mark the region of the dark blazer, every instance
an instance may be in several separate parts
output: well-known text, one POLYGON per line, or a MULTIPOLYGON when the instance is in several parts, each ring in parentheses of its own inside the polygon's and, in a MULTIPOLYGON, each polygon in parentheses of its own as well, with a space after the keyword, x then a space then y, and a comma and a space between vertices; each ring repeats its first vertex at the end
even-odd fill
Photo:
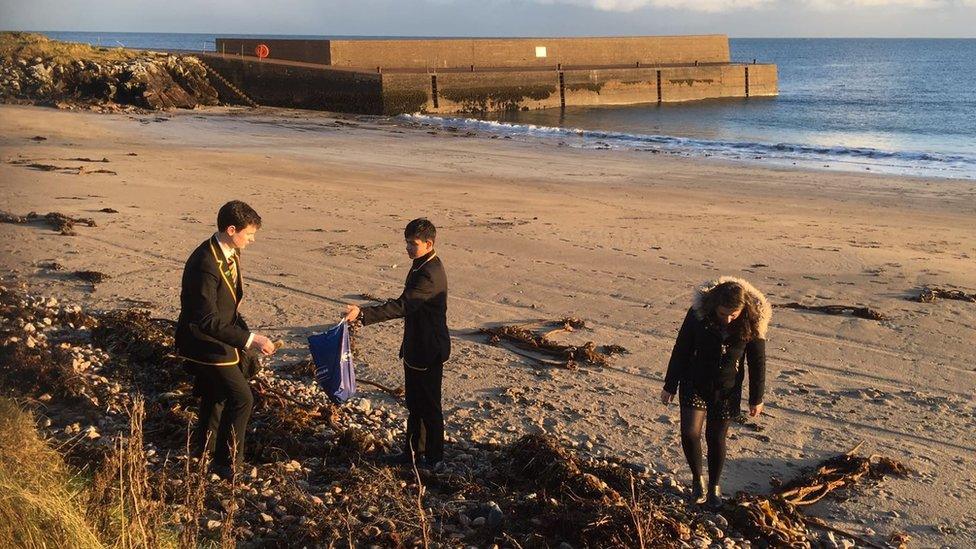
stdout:
POLYGON ((179 356, 193 363, 218 366, 237 365, 250 334, 247 326, 237 309, 243 295, 240 260, 237 261, 238 280, 232 281, 226 273, 227 269, 226 261, 216 237, 212 237, 195 249, 185 264, 182 280, 181 309, 176 328, 175 341, 179 356))
POLYGON ((406 278, 404 291, 399 298, 374 306, 362 308, 361 321, 366 325, 397 318, 404 318, 404 334, 399 354, 410 366, 421 368, 446 362, 450 356, 451 342, 446 320, 448 288, 446 273, 440 258, 433 252, 414 260, 406 278))
POLYGON ((685 318, 674 346, 665 379, 664 390, 674 395, 680 383, 687 383, 705 398, 726 398, 741 390, 745 374, 744 364, 748 363, 749 377, 749 405, 757 405, 763 401, 766 362, 765 357, 765 339, 755 338, 750 341, 726 340, 724 346, 719 328, 716 323, 704 320, 691 308, 685 318))

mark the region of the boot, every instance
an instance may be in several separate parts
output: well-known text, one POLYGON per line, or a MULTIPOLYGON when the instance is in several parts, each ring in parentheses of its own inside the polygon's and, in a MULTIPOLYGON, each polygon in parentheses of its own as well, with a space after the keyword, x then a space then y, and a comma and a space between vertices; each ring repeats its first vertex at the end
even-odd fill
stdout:
POLYGON ((702 476, 693 477, 692 490, 692 499, 695 504, 704 504, 707 500, 705 482, 702 476))
POLYGON ((720 509, 724 504, 720 487, 718 485, 714 485, 709 488, 709 492, 707 498, 707 506, 714 510, 720 509))

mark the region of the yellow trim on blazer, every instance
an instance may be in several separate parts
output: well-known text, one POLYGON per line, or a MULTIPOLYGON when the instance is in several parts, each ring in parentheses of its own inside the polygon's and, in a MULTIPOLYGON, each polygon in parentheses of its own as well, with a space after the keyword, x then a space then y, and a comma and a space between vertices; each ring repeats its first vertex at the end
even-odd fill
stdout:
MULTIPOLYGON (((221 277, 224 281, 231 292, 233 298, 235 302, 235 309, 237 308, 238 302, 237 298, 237 294, 234 288, 231 284, 224 272, 223 263, 219 260, 213 242, 213 238, 209 243, 214 258, 217 263, 218 267, 221 277)), ((240 278, 240 268, 238 268, 238 273, 240 278)))
POLYGON ((436 252, 437 251, 434 251, 429 258, 425 260, 422 264, 417 267, 413 269, 411 269, 411 272, 416 272, 418 271, 430 261, 436 257, 437 257, 436 252))
POLYGON ((240 358, 238 350, 234 347, 235 356, 238 358, 233 362, 225 362, 219 363, 207 362, 194 359, 180 355, 177 355, 177 357, 192 362, 199 364, 213 366, 234 366, 240 364, 240 358))

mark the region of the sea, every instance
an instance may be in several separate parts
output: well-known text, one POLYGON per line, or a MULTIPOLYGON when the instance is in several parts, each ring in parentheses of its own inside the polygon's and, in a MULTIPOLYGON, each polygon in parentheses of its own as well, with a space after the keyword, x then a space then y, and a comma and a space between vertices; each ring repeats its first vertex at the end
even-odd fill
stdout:
MULTIPOLYGON (((482 132, 518 140, 549 142, 559 146, 627 150, 829 170, 864 171, 924 177, 976 179, 976 39, 778 39, 732 38, 730 44, 733 61, 777 63, 779 74, 779 96, 771 98, 727 99, 675 104, 569 108, 500 113, 477 118, 412 114, 399 117, 408 123, 482 132)), ((175 50, 213 50, 216 34, 43 32, 51 38, 103 46, 175 50)), ((330 38, 322 36, 288 35, 274 38, 330 38)))

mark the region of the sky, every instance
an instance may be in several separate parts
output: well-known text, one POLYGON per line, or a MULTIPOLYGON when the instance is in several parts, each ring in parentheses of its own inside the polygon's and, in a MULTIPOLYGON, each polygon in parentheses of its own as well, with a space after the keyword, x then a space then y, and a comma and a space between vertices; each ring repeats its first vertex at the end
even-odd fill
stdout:
POLYGON ((976 0, 497 0, 241 0, 0 0, 0 30, 263 34, 406 36, 573 36, 700 34, 718 33, 736 37, 976 37, 976 0))

